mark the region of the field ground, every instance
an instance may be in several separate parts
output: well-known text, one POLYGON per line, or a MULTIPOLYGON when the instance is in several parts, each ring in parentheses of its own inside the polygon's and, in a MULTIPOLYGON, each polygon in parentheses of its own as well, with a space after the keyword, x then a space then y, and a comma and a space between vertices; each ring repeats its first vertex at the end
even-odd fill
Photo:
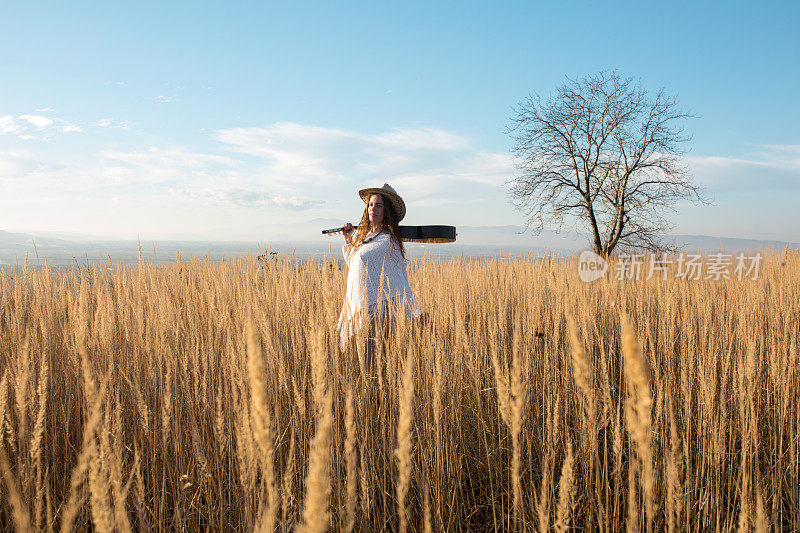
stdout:
POLYGON ((410 283, 433 318, 427 327, 401 319, 391 340, 358 338, 340 354, 335 326, 345 291, 346 272, 321 262, 260 264, 254 259, 217 262, 185 261, 166 266, 95 267, 52 272, 40 267, 0 272, 0 522, 2 529, 191 530, 439 530, 537 530, 577 528, 608 530, 800 530, 800 369, 800 251, 766 255, 757 280, 668 279, 580 281, 575 259, 414 260, 409 266, 410 283))

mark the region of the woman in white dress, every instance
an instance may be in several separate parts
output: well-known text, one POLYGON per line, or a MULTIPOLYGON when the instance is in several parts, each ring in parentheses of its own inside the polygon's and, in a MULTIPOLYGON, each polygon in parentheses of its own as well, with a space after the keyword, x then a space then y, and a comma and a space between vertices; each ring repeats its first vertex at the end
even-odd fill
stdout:
POLYGON ((367 203, 357 230, 349 223, 345 225, 343 232, 345 243, 342 249, 348 268, 346 296, 338 321, 341 345, 343 351, 349 340, 362 325, 362 321, 366 316, 372 327, 379 314, 386 314, 386 319, 391 319, 392 313, 402 308, 408 316, 425 322, 427 318, 409 285, 403 244, 399 236, 398 224, 405 215, 405 203, 391 186, 385 184, 380 188, 367 188, 359 191, 359 196, 367 203))

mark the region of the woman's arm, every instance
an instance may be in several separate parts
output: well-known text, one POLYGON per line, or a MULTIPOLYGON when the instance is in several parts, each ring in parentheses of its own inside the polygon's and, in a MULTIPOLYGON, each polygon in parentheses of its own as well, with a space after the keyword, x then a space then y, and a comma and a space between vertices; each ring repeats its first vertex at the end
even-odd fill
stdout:
POLYGON ((342 232, 343 236, 345 240, 345 243, 342 247, 342 252, 345 259, 346 263, 349 263, 350 254, 352 253, 353 245, 354 229, 351 223, 346 223, 342 232))

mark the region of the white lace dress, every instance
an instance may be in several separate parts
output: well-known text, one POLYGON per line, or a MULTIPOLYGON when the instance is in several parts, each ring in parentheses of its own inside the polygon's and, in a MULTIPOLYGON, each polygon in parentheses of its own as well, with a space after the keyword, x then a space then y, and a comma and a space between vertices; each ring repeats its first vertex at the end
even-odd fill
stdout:
POLYGON ((361 325, 363 311, 367 312, 370 318, 374 316, 383 300, 395 299, 396 304, 403 304, 407 316, 417 319, 423 312, 416 297, 409 286, 406 263, 396 245, 391 249, 391 235, 384 233, 370 232, 357 250, 350 244, 345 244, 342 248, 343 254, 348 266, 348 275, 345 299, 338 321, 337 328, 340 334, 341 347, 344 351, 350 338, 361 325))

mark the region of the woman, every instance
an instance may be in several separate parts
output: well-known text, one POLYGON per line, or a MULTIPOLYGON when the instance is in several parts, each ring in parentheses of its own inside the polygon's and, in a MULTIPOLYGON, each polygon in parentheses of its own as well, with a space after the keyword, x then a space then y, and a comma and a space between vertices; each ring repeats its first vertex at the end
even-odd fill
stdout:
POLYGON ((349 223, 345 225, 343 232, 345 242, 342 251, 349 268, 345 300, 338 322, 342 350, 344 350, 350 338, 360 326, 363 312, 372 322, 380 313, 386 313, 390 319, 393 309, 402 306, 408 316, 426 321, 427 315, 422 310, 409 285, 403 244, 399 236, 398 223, 403 219, 406 211, 404 201, 391 186, 385 184, 380 188, 368 188, 360 190, 359 194, 366 206, 357 230, 349 223))

